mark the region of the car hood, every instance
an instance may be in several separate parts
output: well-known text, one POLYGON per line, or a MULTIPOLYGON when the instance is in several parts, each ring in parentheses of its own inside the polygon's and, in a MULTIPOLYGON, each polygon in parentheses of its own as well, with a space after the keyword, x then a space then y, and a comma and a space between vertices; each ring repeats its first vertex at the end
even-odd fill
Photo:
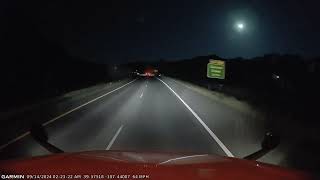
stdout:
POLYGON ((254 161, 250 161, 246 160, 215 155, 201 154, 182 154, 160 153, 121 152, 117 151, 87 151, 89 152, 66 153, 56 154, 25 159, 9 160, 0 162, 0 172, 7 174, 34 175, 55 175, 72 177, 78 176, 84 178, 85 174, 90 179, 96 179, 98 175, 104 179, 119 179, 121 174, 123 178, 132 179, 136 178, 141 179, 207 179, 223 180, 230 179, 244 179, 249 180, 253 179, 257 180, 270 179, 312 179, 309 175, 304 173, 254 161))

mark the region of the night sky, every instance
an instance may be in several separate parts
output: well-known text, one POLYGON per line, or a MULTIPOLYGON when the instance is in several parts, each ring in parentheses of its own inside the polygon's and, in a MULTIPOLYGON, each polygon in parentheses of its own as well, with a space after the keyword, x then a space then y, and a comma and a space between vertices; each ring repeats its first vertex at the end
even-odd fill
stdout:
POLYGON ((171 0, 153 1, 149 0, 113 1, 83 1, 77 0, 69 1, 1 1, 1 7, 2 33, 10 21, 12 16, 22 16, 25 24, 31 24, 47 39, 55 42, 64 47, 69 54, 98 62, 115 61, 126 62, 140 59, 147 60, 191 58, 195 56, 213 54, 226 58, 241 57, 249 58, 270 53, 293 53, 308 57, 318 56, 320 47, 320 18, 318 9, 320 4, 316 1, 281 0, 277 1, 262 1, 252 0, 242 1, 226 0, 216 1, 212 0, 176 1, 171 0), (239 29, 239 22, 243 27, 239 29))

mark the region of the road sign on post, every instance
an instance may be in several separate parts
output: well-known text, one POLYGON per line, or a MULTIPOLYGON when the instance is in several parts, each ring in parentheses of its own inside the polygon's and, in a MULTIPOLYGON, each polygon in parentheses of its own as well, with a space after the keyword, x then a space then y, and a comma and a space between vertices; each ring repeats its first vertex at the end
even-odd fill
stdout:
POLYGON ((208 78, 225 79, 225 62, 221 60, 210 60, 210 61, 207 66, 207 76, 208 78))

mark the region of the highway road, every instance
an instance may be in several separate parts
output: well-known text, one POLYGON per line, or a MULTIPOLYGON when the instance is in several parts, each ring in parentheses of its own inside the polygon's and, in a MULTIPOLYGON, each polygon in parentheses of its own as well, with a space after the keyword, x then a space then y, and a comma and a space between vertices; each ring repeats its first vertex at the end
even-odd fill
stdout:
MULTIPOLYGON (((61 114, 56 114, 55 118, 37 120, 43 122, 49 135, 49 142, 68 152, 94 150, 112 150, 154 152, 192 152, 196 154, 202 154, 206 153, 232 157, 243 157, 259 149, 261 140, 264 134, 263 125, 256 122, 256 117, 242 111, 227 103, 223 103, 212 98, 198 90, 168 77, 156 78, 140 78, 129 81, 112 89, 108 89, 102 94, 77 106, 67 109, 61 114)), ((6 144, 1 147, 1 159, 17 158, 47 154, 46 150, 38 144, 27 133, 22 136, 6 144)), ((37 116, 26 116, 25 119, 33 118, 37 116)))

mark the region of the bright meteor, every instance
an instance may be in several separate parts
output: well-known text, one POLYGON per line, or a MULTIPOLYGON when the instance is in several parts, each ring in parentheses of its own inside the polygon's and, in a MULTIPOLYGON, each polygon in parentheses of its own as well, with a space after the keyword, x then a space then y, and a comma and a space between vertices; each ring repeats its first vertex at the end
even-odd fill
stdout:
POLYGON ((243 29, 244 27, 245 26, 241 23, 240 23, 237 25, 239 29, 243 29))
POLYGON ((239 23, 236 23, 235 28, 236 26, 236 30, 241 31, 243 31, 245 27, 245 24, 241 22, 237 22, 239 23))

